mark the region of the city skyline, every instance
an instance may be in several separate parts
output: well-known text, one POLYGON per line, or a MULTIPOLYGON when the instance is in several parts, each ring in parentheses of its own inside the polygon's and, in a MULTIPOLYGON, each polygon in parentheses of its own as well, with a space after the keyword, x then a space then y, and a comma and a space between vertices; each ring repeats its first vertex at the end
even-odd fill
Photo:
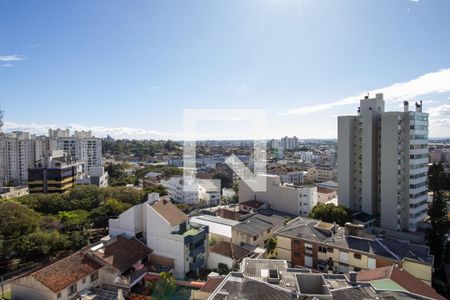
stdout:
MULTIPOLYGON (((5 111, 4 131, 22 130, 45 135, 49 128, 68 128, 72 130, 90 130, 98 137, 153 139, 182 139, 182 124, 183 108, 262 108, 267 110, 268 129, 265 133, 268 139, 294 135, 300 138, 337 138, 337 115, 356 115, 355 104, 368 93, 383 92, 388 110, 402 111, 403 101, 423 101, 424 111, 430 113, 430 137, 448 137, 450 130, 450 66, 448 60, 450 41, 445 38, 450 22, 446 15, 450 5, 447 1, 367 1, 362 5, 355 1, 339 3, 320 1, 266 1, 165 2, 159 3, 140 1, 130 4, 118 1, 106 4, 98 2, 59 3, 55 1, 32 3, 1 1, 0 6, 0 108, 5 111)), ((230 129, 240 133, 239 126, 217 124, 208 129, 216 139, 228 139, 230 129)))

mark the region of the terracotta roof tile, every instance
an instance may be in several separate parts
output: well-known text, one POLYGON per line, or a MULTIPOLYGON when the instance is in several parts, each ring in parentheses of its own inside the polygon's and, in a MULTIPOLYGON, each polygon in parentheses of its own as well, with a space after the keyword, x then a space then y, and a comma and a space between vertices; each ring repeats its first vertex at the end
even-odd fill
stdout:
POLYGON ((317 187, 317 192, 320 193, 327 194, 334 193, 334 191, 330 189, 322 187, 317 187))
POLYGON ((91 259, 81 252, 77 252, 56 262, 33 273, 29 276, 33 277, 51 290, 56 293, 68 287, 91 274, 102 267, 102 266, 91 259))
POLYGON ((234 260, 238 260, 250 254, 251 253, 250 251, 239 246, 233 244, 229 242, 222 241, 211 247, 210 246, 209 251, 212 252, 231 258, 234 260))
POLYGON ((151 207, 167 221, 171 226, 175 226, 185 222, 189 220, 188 216, 185 214, 173 204, 169 201, 165 199, 162 199, 152 205, 151 207))
POLYGON ((365 270, 358 272, 357 277, 357 281, 372 281, 382 279, 390 279, 398 284, 410 292, 416 294, 421 295, 435 299, 446 299, 438 294, 434 289, 423 282, 406 271, 396 267, 392 266, 387 267, 378 268, 370 270, 365 270))
POLYGON ((122 272, 129 268, 134 264, 143 258, 149 255, 152 251, 152 250, 140 242, 135 239, 129 239, 119 236, 115 241, 95 251, 92 251, 92 254, 107 264, 111 265, 118 270, 122 272))
POLYGON ((200 291, 208 293, 211 293, 215 291, 217 287, 221 284, 225 277, 224 276, 220 276, 216 277, 209 277, 206 283, 200 290, 200 291))
POLYGON ((392 273, 391 271, 390 279, 394 281, 409 291, 413 293, 429 297, 435 299, 446 299, 437 293, 434 289, 412 275, 406 271, 398 268, 393 268, 392 273))

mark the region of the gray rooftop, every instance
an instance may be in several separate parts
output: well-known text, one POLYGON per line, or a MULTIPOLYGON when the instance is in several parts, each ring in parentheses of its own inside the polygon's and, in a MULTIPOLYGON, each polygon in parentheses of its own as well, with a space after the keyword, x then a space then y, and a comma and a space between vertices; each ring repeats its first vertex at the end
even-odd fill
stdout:
POLYGON ((296 238, 309 240, 332 245, 337 247, 344 248, 390 258, 396 260, 402 260, 406 258, 428 263, 431 263, 433 258, 429 253, 429 248, 426 246, 414 244, 407 241, 397 240, 366 234, 362 237, 358 236, 345 235, 345 228, 337 226, 333 233, 324 230, 320 230, 315 227, 319 220, 301 217, 298 217, 276 232, 275 234, 296 238))
POLYGON ((252 236, 256 236, 266 231, 283 223, 284 219, 283 217, 273 215, 269 216, 260 214, 256 214, 243 221, 235 226, 236 230, 240 231, 252 236))

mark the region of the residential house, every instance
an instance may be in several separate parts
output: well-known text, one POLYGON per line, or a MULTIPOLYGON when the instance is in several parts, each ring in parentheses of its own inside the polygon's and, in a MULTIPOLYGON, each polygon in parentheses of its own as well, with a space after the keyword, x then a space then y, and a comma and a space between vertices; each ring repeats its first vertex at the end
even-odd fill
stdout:
POLYGON ((232 229, 232 242, 237 245, 242 246, 247 245, 260 247, 264 247, 267 240, 272 237, 274 232, 283 226, 284 218, 280 216, 274 215, 270 215, 256 214, 235 225, 232 229))
POLYGON ((12 299, 60 300, 77 299, 85 290, 94 290, 101 295, 103 290, 115 290, 122 289, 125 295, 134 285, 141 283, 146 273, 146 265, 148 261, 148 255, 153 251, 137 240, 120 237, 113 238, 105 237, 101 242, 77 252, 50 265, 13 280, 11 284, 12 299))
POLYGON ((273 234, 277 237, 277 249, 278 257, 287 260, 292 266, 303 266, 326 271, 330 269, 336 273, 346 273, 350 271, 357 271, 377 268, 396 264, 425 283, 431 286, 431 280, 434 257, 429 252, 429 247, 415 244, 406 241, 365 234, 363 226, 347 223, 344 227, 308 218, 298 217, 273 234))
POLYGON ((198 272, 198 270, 206 265, 208 241, 208 226, 191 224, 188 217, 169 200, 168 197, 161 197, 156 193, 151 193, 147 202, 132 207, 123 213, 116 219, 109 219, 109 234, 113 236, 122 234, 140 238, 153 250, 153 254, 174 260, 174 275, 178 278, 184 278, 188 272, 198 272))
POLYGON ((229 242, 222 241, 214 245, 209 247, 209 250, 207 263, 208 269, 218 269, 219 264, 223 264, 227 266, 229 270, 239 267, 239 264, 243 258, 251 256, 252 252, 244 248, 229 242))
POLYGON ((198 224, 201 226, 208 226, 209 230, 209 238, 215 240, 219 242, 224 241, 230 242, 232 238, 232 227, 240 223, 238 221, 232 220, 220 217, 208 215, 202 215, 198 216, 195 216, 190 219, 191 224, 198 224))

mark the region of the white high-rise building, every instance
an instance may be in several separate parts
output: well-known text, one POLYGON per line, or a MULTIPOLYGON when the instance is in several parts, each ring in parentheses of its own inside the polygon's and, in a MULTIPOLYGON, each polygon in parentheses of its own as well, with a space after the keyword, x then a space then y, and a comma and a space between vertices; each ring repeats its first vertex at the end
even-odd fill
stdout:
POLYGON ((27 183, 28 177, 28 168, 34 167, 36 159, 36 147, 35 136, 31 135, 27 132, 15 132, 4 134, 0 132, 0 182, 3 184, 22 185, 27 183))
POLYGON ((360 211, 369 215, 379 217, 381 227, 392 230, 403 231, 416 231, 418 225, 427 215, 428 114, 422 111, 422 103, 416 103, 415 111, 409 111, 408 102, 404 101, 404 112, 385 112, 383 94, 377 94, 375 98, 366 97, 360 101, 360 106, 357 116, 339 116, 338 121, 338 175, 339 203, 356 212, 360 211))
POLYGON ((50 145, 50 150, 63 150, 68 155, 74 159, 83 162, 87 170, 89 171, 91 167, 102 167, 102 142, 100 138, 93 137, 91 131, 85 132, 86 131, 77 132, 76 130, 72 136, 68 130, 63 130, 59 129, 53 130, 49 129, 50 145))

